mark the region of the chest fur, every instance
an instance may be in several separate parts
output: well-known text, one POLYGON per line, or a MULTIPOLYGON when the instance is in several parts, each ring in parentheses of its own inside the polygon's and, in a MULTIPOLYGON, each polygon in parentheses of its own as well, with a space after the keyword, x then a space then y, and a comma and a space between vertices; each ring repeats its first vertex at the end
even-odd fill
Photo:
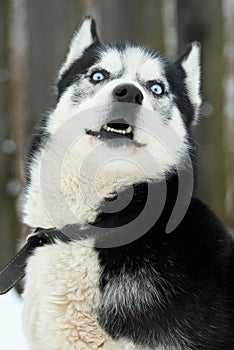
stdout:
POLYGON ((59 243, 37 249, 34 255, 29 260, 26 273, 26 283, 24 295, 24 313, 23 318, 25 331, 30 344, 30 349, 37 350, 59 350, 114 349, 136 350, 138 349, 135 345, 124 340, 115 341, 104 332, 98 324, 96 310, 99 300, 99 275, 100 277, 98 258, 97 254, 93 248, 81 244, 77 242, 69 244, 59 243))

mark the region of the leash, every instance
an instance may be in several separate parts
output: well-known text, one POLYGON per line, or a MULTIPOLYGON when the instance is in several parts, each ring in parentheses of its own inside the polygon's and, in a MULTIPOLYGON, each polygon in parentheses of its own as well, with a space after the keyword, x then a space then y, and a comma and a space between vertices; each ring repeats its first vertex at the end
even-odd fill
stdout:
POLYGON ((0 272, 0 295, 6 293, 16 285, 25 275, 25 268, 27 264, 27 260, 33 253, 36 248, 46 245, 54 244, 58 240, 65 242, 69 242, 72 240, 63 234, 63 233, 56 229, 45 229, 37 228, 34 232, 27 237, 26 243, 21 249, 9 262, 0 272))

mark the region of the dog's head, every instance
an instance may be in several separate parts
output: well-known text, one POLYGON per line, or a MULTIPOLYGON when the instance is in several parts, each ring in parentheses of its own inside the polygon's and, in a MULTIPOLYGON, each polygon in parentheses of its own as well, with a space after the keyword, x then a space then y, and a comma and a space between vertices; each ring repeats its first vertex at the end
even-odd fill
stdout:
POLYGON ((62 204, 65 199, 80 222, 89 222, 95 219, 99 205, 104 198, 110 197, 123 186, 139 183, 144 181, 153 182, 160 181, 174 170, 184 166, 185 155, 191 146, 189 141, 191 125, 197 121, 201 102, 200 93, 200 47, 198 43, 191 44, 185 54, 176 62, 170 62, 162 55, 149 49, 128 44, 113 44, 103 45, 98 38, 95 22, 92 18, 86 17, 82 25, 73 37, 67 57, 60 70, 57 84, 58 100, 55 109, 44 119, 39 129, 39 137, 33 140, 28 159, 29 167, 29 180, 27 191, 25 209, 25 220, 30 226, 54 227, 48 217, 48 209, 44 199, 46 193, 50 198, 50 206, 56 207, 58 212, 56 226, 60 227, 74 222, 68 222, 62 204), (96 195, 87 203, 87 197, 95 183, 96 195), (36 206, 41 208, 34 216, 36 206), (55 182, 54 175, 60 179, 55 182), (40 216, 38 212, 44 212, 40 216))

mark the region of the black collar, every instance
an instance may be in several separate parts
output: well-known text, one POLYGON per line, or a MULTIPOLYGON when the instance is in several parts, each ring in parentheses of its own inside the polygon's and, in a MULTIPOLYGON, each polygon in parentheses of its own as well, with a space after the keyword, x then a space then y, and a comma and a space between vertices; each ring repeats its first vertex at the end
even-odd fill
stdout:
POLYGON ((24 277, 25 273, 25 269, 27 262, 28 257, 31 256, 35 249, 42 246, 55 243, 56 240, 61 240, 59 241, 68 242, 72 240, 66 236, 60 231, 56 229, 47 229, 37 228, 34 232, 28 236, 26 244, 23 247, 9 262, 0 272, 0 294, 5 294, 11 289, 24 277))

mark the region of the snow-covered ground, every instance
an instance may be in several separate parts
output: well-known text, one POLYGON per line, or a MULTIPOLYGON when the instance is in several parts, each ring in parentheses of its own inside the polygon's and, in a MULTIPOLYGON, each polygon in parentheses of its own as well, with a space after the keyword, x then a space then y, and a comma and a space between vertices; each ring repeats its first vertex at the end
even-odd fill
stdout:
POLYGON ((22 330, 21 313, 22 315, 22 303, 20 298, 14 289, 13 290, 4 295, 0 295, 0 350, 29 350, 24 337, 22 330))

